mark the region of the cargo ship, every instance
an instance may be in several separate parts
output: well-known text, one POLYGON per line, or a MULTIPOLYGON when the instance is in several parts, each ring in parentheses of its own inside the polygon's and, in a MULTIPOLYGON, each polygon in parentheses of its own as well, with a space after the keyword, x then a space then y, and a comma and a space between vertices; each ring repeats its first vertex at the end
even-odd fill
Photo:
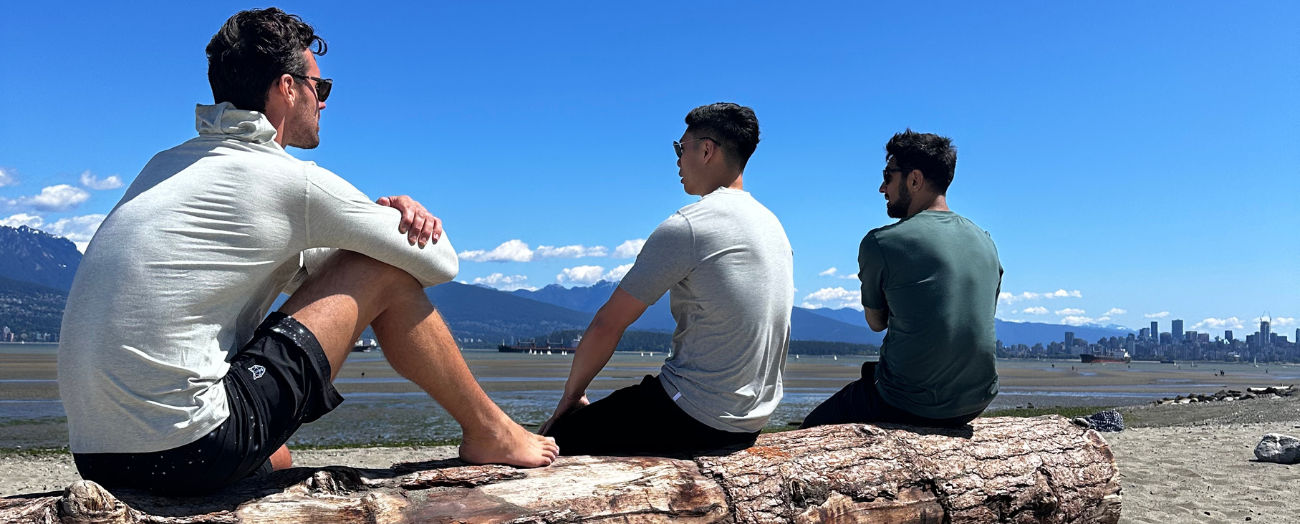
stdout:
POLYGON ((534 341, 521 342, 514 344, 507 344, 503 343, 498 346, 498 351, 505 353, 526 353, 549 354, 557 354, 564 355, 574 353, 575 348, 559 343, 552 343, 549 341, 539 345, 534 341))
POLYGON ((1127 363, 1131 362, 1131 358, 1127 351, 1123 351, 1119 354, 1080 354, 1081 363, 1127 363))

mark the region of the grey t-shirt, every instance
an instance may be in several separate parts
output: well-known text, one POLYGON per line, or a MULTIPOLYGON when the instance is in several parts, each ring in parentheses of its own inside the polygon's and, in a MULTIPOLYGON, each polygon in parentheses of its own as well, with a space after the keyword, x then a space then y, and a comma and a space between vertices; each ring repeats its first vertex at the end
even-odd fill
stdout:
POLYGON ((888 310, 888 330, 881 348, 880 364, 876 368, 876 388, 889 404, 922 417, 940 419, 968 415, 983 410, 999 391, 995 361, 995 332, 994 317, 1002 270, 995 245, 988 233, 967 219, 953 212, 923 211, 914 216, 869 232, 860 245, 859 256, 862 302, 867 309, 888 310))
POLYGON ((794 299, 792 250, 780 221, 746 191, 721 188, 684 207, 659 225, 647 240, 633 267, 623 278, 619 287, 644 303, 652 304, 670 290, 672 313, 677 325, 673 337, 673 354, 662 366, 660 378, 667 394, 689 415, 712 428, 735 432, 760 431, 783 396, 782 377, 789 340, 790 317, 794 299))
POLYGON ((229 414, 223 383, 230 357, 247 341, 279 292, 292 292, 331 250, 313 248, 338 248, 358 252, 407 271, 426 286, 451 280, 459 269, 456 254, 447 238, 419 250, 398 231, 399 211, 376 204, 346 181, 315 164, 294 158, 273 141, 276 131, 263 115, 224 104, 198 106, 196 113, 199 137, 156 155, 140 173, 90 242, 69 293, 58 357, 59 388, 68 419, 72 453, 154 452, 190 444, 222 423, 229 414))

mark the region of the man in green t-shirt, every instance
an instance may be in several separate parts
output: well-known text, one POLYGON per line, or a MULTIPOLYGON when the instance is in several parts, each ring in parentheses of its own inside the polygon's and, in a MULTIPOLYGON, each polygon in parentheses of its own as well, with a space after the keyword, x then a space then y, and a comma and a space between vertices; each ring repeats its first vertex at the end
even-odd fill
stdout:
POLYGON ((956 151, 948 137, 908 131, 894 135, 886 146, 887 162, 879 191, 885 196, 887 214, 899 222, 870 231, 860 243, 859 259, 862 299, 867 323, 874 332, 889 328, 883 342, 879 362, 866 362, 862 369, 862 378, 847 385, 812 411, 803 421, 803 427, 842 423, 887 422, 943 427, 962 426, 979 415, 997 394, 994 317, 1002 272, 995 245, 988 233, 948 208, 945 193, 955 174, 956 151))

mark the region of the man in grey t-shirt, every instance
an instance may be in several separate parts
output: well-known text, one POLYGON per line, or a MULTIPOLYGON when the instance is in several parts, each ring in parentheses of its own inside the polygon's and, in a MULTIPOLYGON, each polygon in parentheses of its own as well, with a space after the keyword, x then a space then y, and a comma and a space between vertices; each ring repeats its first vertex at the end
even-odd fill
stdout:
POLYGON ((909 131, 895 135, 886 146, 887 162, 879 191, 885 195, 887 214, 899 222, 870 231, 859 245, 860 278, 866 321, 875 332, 888 328, 878 363, 864 363, 861 379, 854 381, 813 410, 805 419, 803 426, 856 422, 891 422, 927 426, 961 426, 979 415, 998 392, 995 352, 994 314, 1003 270, 990 234, 948 208, 945 193, 955 174, 956 152, 949 138, 909 131))
POLYGON ((758 141, 758 123, 752 109, 727 102, 694 108, 686 117, 687 131, 674 144, 684 191, 702 199, 679 210, 658 226, 646 242, 635 263, 605 305, 600 308, 579 344, 561 401, 540 432, 554 438, 564 454, 675 454, 752 444, 782 396, 782 376, 788 345, 793 293, 791 246, 778 219, 743 189, 743 170, 758 141), (610 396, 589 405, 584 393, 591 381, 607 363, 624 331, 667 291, 671 295, 671 310, 677 324, 673 337, 673 352, 657 377, 649 375, 639 384, 613 392, 610 396))

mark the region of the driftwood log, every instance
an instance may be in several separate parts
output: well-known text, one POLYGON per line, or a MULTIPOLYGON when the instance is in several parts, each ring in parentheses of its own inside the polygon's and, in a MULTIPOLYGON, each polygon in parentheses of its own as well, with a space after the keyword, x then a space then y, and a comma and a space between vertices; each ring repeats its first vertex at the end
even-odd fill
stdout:
POLYGON ((83 523, 388 522, 936 522, 1117 522, 1120 510, 1120 488, 1114 456, 1097 432, 1077 427, 1058 415, 1034 418, 983 418, 958 431, 886 425, 841 425, 762 435, 754 447, 732 453, 680 459, 647 457, 564 457, 548 468, 526 470, 500 466, 469 466, 456 460, 395 464, 391 469, 296 468, 249 480, 213 496, 201 498, 163 498, 126 490, 110 493, 93 482, 77 481, 63 492, 0 498, 0 522, 83 523))

